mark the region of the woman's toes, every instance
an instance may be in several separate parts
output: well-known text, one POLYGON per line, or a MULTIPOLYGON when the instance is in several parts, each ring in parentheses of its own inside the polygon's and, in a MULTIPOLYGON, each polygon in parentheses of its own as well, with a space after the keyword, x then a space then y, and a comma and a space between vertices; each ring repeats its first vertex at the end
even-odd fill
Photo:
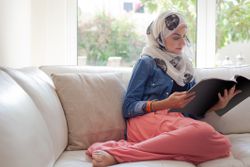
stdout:
POLYGON ((107 152, 106 151, 98 150, 99 151, 95 151, 92 155, 92 160, 93 158, 92 162, 94 167, 103 167, 111 165, 118 163, 117 162, 113 156, 107 152))

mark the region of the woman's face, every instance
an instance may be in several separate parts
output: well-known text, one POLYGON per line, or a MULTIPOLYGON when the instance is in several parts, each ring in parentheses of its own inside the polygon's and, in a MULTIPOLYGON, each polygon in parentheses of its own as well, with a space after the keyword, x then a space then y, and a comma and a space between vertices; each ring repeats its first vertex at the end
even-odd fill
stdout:
POLYGON ((170 52, 177 54, 180 54, 181 53, 183 48, 186 44, 186 39, 187 27, 184 25, 176 29, 176 31, 169 36, 165 38, 165 43, 166 49, 170 52))

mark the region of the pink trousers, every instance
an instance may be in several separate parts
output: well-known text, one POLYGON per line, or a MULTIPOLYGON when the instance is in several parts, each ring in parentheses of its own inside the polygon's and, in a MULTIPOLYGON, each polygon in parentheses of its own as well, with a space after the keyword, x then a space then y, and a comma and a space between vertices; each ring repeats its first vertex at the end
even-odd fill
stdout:
POLYGON ((128 140, 113 141, 109 141, 102 143, 96 143, 89 147, 86 153, 91 156, 94 151, 99 150, 104 150, 110 153, 119 163, 124 162, 128 162, 148 160, 181 160, 191 162, 195 164, 198 164, 205 161, 227 156, 230 154, 230 149, 231 145, 228 139, 223 135, 219 133, 212 127, 208 124, 200 121, 185 117, 179 113, 168 113, 168 110, 159 111, 150 113, 130 119, 127 124, 127 134, 128 140))

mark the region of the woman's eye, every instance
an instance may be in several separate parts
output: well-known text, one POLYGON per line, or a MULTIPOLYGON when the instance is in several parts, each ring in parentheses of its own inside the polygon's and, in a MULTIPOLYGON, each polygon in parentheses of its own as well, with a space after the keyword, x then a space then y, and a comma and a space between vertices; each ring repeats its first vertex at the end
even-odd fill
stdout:
POLYGON ((179 40, 183 38, 184 40, 186 37, 186 35, 182 36, 184 37, 178 36, 173 36, 173 38, 171 39, 175 40, 179 40))
POLYGON ((173 37, 173 40, 179 40, 181 38, 179 37, 173 37))

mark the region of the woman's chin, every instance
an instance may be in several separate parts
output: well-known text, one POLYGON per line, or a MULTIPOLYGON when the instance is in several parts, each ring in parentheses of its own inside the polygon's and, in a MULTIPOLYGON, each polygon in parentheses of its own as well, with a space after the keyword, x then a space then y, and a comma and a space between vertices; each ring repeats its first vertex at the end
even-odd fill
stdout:
POLYGON ((174 53, 178 55, 182 53, 182 50, 176 50, 174 53))

